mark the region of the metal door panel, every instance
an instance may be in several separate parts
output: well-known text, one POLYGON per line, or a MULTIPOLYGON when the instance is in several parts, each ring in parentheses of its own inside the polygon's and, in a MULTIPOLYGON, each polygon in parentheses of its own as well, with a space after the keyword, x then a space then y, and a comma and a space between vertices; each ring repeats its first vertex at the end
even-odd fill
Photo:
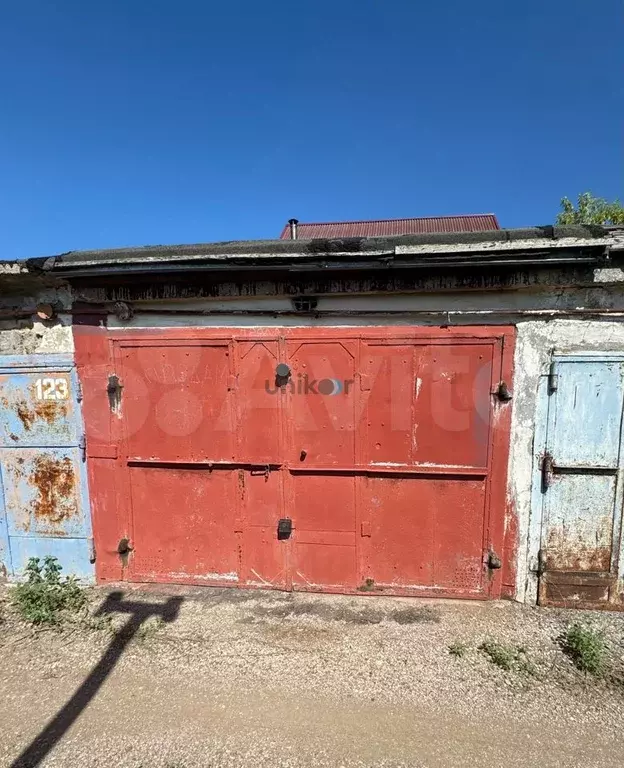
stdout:
POLYGON ((287 345, 288 361, 292 369, 290 380, 286 387, 287 397, 288 423, 291 429, 289 460, 292 464, 349 466, 355 462, 355 361, 352 345, 337 341, 292 342, 287 345))
POLYGON ((370 477, 364 479, 362 522, 362 533, 371 541, 366 565, 365 580, 380 587, 429 588, 461 592, 480 592, 483 588, 484 562, 485 478, 468 478, 370 477))
POLYGON ((489 426, 492 407, 492 361, 493 349, 491 344, 475 344, 439 345, 433 344, 415 347, 415 365, 416 377, 414 397, 414 423, 416 427, 413 444, 413 459, 415 463, 478 467, 486 467, 488 462, 489 426))
POLYGON ((556 474, 548 491, 548 512, 545 528, 546 569, 551 570, 576 571, 611 571, 614 503, 617 479, 616 475, 556 474))
POLYGON ((366 439, 363 443, 364 462, 402 465, 412 463, 414 442, 417 438, 413 409, 415 391, 414 358, 414 345, 382 345, 366 344, 363 348, 361 385, 365 410, 364 417, 359 424, 360 428, 364 427, 367 433, 366 439))
POLYGON ((364 446, 365 460, 373 464, 386 463, 408 466, 415 465, 473 467, 484 468, 488 462, 489 430, 492 400, 493 347, 491 343, 447 345, 432 342, 410 346, 366 343, 362 356, 365 395, 365 417, 363 425, 368 432, 364 446))
POLYGON ((242 341, 237 344, 238 362, 236 374, 236 403, 237 415, 236 428, 239 459, 260 464, 276 462, 281 464, 281 426, 282 400, 285 395, 284 390, 276 386, 276 368, 279 361, 278 341, 268 339, 261 342, 250 342, 242 341))
POLYGON ((618 462, 622 405, 624 385, 622 364, 615 362, 566 362, 559 360, 554 365, 557 387, 553 395, 554 416, 548 438, 547 450, 555 457, 558 467, 616 467, 618 462))
POLYGON ((51 446, 77 443, 79 438, 79 423, 76 413, 75 398, 76 400, 75 383, 67 369, 54 369, 40 368, 25 371, 18 369, 0 372, 0 445, 7 447, 18 446, 51 446))
POLYGON ((238 481, 241 500, 241 513, 240 528, 243 533, 242 562, 241 581, 252 586, 261 586, 287 589, 290 585, 289 562, 290 541, 277 539, 278 520, 283 516, 283 505, 282 474, 279 470, 269 471, 260 468, 250 470, 240 469, 238 473, 238 481))
POLYGON ((5 488, 5 504, 9 535, 58 536, 76 537, 84 534, 86 524, 85 511, 80 492, 80 471, 81 459, 78 448, 17 448, 3 453, 1 458, 3 483, 5 488))
POLYGON ((123 419, 127 456, 134 460, 187 461, 232 460, 235 456, 233 427, 231 413, 229 348, 226 343, 186 344, 182 343, 178 345, 150 344, 121 347, 120 354, 122 368, 119 416, 123 419))
POLYGON ((93 544, 90 539, 83 536, 78 538, 60 537, 11 536, 10 543, 12 567, 14 575, 22 575, 30 557, 42 558, 46 556, 56 557, 62 568, 62 575, 72 575, 86 582, 90 582, 94 580, 92 559, 93 555, 93 544))
POLYGON ((355 540, 356 515, 355 506, 355 477, 351 475, 303 474, 298 473, 290 478, 292 485, 292 514, 294 529, 292 540, 293 552, 293 585, 297 588, 319 588, 324 585, 330 587, 356 588, 358 581, 358 573, 355 540))
POLYGON ((133 550, 130 560, 132 578, 150 581, 192 581, 208 583, 237 583, 239 578, 238 544, 232 511, 235 500, 237 473, 232 471, 140 466, 133 466, 130 470, 132 513, 132 540, 133 550))

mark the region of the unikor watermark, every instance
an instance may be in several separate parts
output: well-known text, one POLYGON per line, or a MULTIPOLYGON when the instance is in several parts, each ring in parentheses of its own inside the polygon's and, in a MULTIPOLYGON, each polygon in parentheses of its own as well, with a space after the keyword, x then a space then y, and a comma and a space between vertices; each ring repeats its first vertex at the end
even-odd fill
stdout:
POLYGON ((295 378, 290 378, 282 384, 275 380, 272 382, 267 379, 264 384, 266 394, 274 395, 284 389, 295 395, 321 395, 325 396, 348 395, 355 382, 354 379, 325 378, 319 379, 311 378, 306 374, 297 374, 295 378))

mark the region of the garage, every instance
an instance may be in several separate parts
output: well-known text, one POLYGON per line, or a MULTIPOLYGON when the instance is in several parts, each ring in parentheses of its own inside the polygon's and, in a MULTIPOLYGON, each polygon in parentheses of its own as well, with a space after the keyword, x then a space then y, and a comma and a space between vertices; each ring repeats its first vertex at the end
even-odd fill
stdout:
POLYGON ((84 381, 89 460, 97 475, 94 520, 97 540, 108 543, 95 564, 101 578, 354 593, 417 594, 482 598, 499 596, 501 587, 513 332, 509 327, 245 328, 194 328, 110 329, 75 326, 76 352, 84 381), (98 511, 98 503, 115 512, 98 511))

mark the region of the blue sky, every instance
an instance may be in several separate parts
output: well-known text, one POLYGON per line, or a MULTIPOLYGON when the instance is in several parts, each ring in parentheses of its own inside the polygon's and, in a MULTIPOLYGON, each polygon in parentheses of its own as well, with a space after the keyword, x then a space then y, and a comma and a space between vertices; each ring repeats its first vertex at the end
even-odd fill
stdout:
POLYGON ((73 249, 274 237, 290 216, 308 221, 492 212, 508 227, 552 222, 562 195, 575 196, 586 189, 605 197, 624 196, 624 27, 620 0, 523 0, 450 0, 431 4, 416 0, 232 0, 227 3, 204 0, 82 0, 0 2, 0 259, 51 254, 73 249))

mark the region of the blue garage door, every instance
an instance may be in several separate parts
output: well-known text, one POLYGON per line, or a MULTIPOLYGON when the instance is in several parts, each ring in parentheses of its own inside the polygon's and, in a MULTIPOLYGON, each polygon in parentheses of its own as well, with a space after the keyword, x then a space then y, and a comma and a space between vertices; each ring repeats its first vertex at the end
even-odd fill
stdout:
POLYGON ((553 358, 548 389, 548 416, 545 445, 541 458, 542 535, 539 562, 540 579, 539 598, 541 604, 589 607, 610 602, 621 602, 617 587, 618 569, 624 564, 620 562, 620 533, 621 529, 623 456, 621 448, 622 416, 624 405, 624 360, 620 357, 593 357, 572 356, 553 358))
POLYGON ((55 356, 44 359, 8 356, 0 358, 0 567, 10 576, 20 575, 30 557, 57 556, 65 574, 74 574, 86 580, 93 580, 94 559, 87 491, 84 442, 80 409, 80 396, 76 371, 70 358, 55 356))

